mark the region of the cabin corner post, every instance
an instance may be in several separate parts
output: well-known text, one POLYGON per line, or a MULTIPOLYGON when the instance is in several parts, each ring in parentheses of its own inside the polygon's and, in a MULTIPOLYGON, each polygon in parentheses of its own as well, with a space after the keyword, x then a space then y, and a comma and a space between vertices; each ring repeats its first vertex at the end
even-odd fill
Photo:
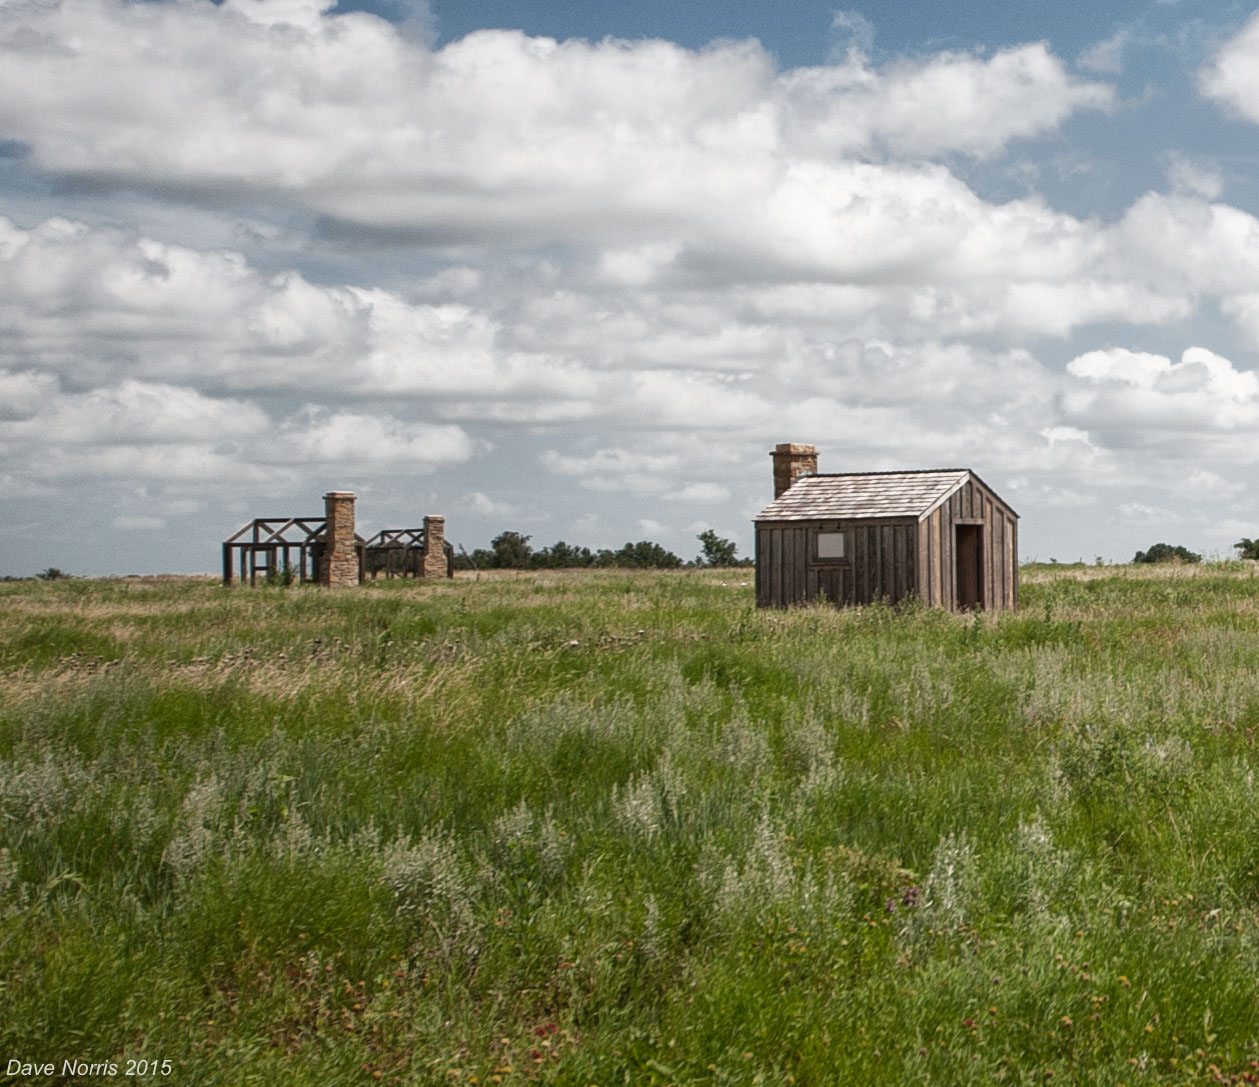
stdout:
POLYGON ((441 515, 426 515, 424 519, 424 544, 421 569, 421 576, 426 579, 433 578, 445 578, 447 574, 447 559, 445 553, 445 517, 441 515))
POLYGON ((355 537, 355 506, 356 496, 353 492, 332 491, 324 495, 326 522, 323 552, 319 561, 318 581, 321 586, 338 587, 356 585, 360 580, 360 559, 355 537))

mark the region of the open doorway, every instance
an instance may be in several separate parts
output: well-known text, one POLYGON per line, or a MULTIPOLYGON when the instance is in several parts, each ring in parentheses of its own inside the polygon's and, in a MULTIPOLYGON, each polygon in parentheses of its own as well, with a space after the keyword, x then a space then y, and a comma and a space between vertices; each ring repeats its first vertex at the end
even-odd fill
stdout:
POLYGON ((959 524, 955 526, 956 532, 955 562, 956 566, 956 605, 959 610, 984 609, 985 604, 983 569, 983 526, 979 524, 959 524))

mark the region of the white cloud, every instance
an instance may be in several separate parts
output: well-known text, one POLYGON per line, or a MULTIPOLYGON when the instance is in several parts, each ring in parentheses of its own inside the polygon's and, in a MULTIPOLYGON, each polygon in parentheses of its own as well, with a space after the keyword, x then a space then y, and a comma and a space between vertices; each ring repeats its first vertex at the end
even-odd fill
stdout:
POLYGON ((1181 155, 1174 155, 1170 163, 1167 172, 1168 182, 1173 192, 1210 201, 1218 200, 1223 191, 1223 179, 1217 170, 1195 162, 1181 155))
POLYGON ((664 496, 666 500, 691 504, 696 503, 715 503, 727 501, 732 496, 729 487, 722 484, 711 482, 698 482, 688 484, 677 491, 672 492, 664 496))
POLYGON ((56 390, 56 381, 51 375, 25 372, 16 374, 0 369, 0 423, 30 418, 38 412, 39 408, 56 390))
POLYGON ((1246 119, 1259 123, 1259 13, 1255 13, 1241 31, 1224 43, 1210 62, 1199 74, 1199 85, 1204 94, 1219 101, 1246 119))
POLYGON ((517 518, 523 516, 523 511, 514 504, 492 498, 481 492, 472 492, 463 496, 462 503, 468 510, 477 516, 499 518, 517 518))
POLYGON ((901 60, 880 71, 870 68, 861 54, 851 54, 846 64, 789 72, 782 79, 789 105, 787 125, 793 139, 813 148, 845 152, 878 145, 907 156, 931 156, 954 150, 981 156, 996 154, 1011 141, 1049 131, 1079 109, 1110 109, 1114 95, 1108 86, 1074 80, 1042 42, 998 51, 990 59, 963 53, 941 53, 922 61, 901 60))
POLYGON ((1118 505, 1118 512, 1126 519, 1139 524, 1150 525, 1177 524, 1183 522, 1183 517, 1176 511, 1170 510, 1160 506, 1154 506, 1138 502, 1128 502, 1118 505))
POLYGON ((1253 371, 1238 371, 1231 362, 1203 348, 1189 348, 1177 363, 1163 356, 1120 349, 1092 351, 1071 360, 1066 371, 1078 381, 1067 386, 1060 402, 1063 418, 1113 446, 1164 446, 1169 453, 1178 448, 1182 458, 1190 461, 1205 454, 1234 458, 1238 463, 1253 463, 1259 456, 1254 440, 1259 437, 1259 376, 1253 371))
POLYGON ((1115 75, 1123 71, 1123 52, 1133 41, 1133 32, 1127 28, 1122 28, 1109 38, 1095 43, 1083 51, 1077 61, 1078 66, 1090 72, 1115 75))
POLYGON ((561 42, 500 30, 478 31, 435 52, 365 13, 321 13, 319 4, 286 0, 138 5, 112 0, 67 0, 58 6, 9 6, 0 13, 0 38, 8 45, 0 76, 0 124, 44 169, 205 199, 265 193, 349 223, 422 232, 430 240, 586 238, 635 240, 685 221, 699 225, 701 236, 737 234, 741 218, 772 201, 783 173, 806 159, 884 148, 909 156, 997 153, 1012 140, 1050 131, 1077 110, 1109 107, 1110 88, 1074 79, 1043 44, 1013 47, 991 55, 943 54, 876 68, 854 53, 842 64, 777 74, 770 57, 754 42, 726 42, 693 52, 663 41, 561 42))
POLYGON ((25 231, 0 217, 0 333, 0 357, 11 365, 52 367, 81 381, 90 376, 104 382, 125 372, 135 377, 201 382, 249 392, 294 390, 361 397, 481 396, 594 400, 599 387, 580 367, 563 360, 497 349, 498 326, 484 313, 462 303, 410 304, 391 292, 375 288, 315 285, 293 271, 265 278, 238 253, 199 251, 58 219, 25 231), (102 351, 101 344, 125 344, 123 351, 102 351))
POLYGON ((408 422, 395 417, 342 411, 335 412, 311 404, 285 423, 280 436, 280 448, 304 463, 319 463, 362 468, 369 465, 377 471, 406 471, 421 474, 431 473, 439 466, 467 461, 477 452, 477 444, 458 426, 408 422))
POLYGON ((834 40, 830 52, 833 61, 841 61, 855 54, 867 55, 872 51, 875 35, 875 28, 869 20, 856 10, 835 10, 832 15, 831 30, 834 40))
POLYGON ((118 385, 81 394, 48 397, 38 414, 20 422, 0 425, 0 435, 57 443, 218 442, 229 439, 255 437, 266 431, 268 416, 254 404, 236 400, 215 400, 186 387, 126 380, 118 385))
POLYGON ((668 485, 668 478, 680 464, 680 458, 675 454, 654 455, 634 452, 621 448, 602 448, 583 456, 565 455, 553 450, 546 451, 541 458, 542 465, 553 474, 577 478, 583 487, 596 491, 648 494, 662 492, 668 485))
POLYGON ((136 516, 121 515, 114 518, 111 523, 113 528, 125 531, 134 531, 138 532, 163 530, 166 526, 164 518, 140 515, 136 516))

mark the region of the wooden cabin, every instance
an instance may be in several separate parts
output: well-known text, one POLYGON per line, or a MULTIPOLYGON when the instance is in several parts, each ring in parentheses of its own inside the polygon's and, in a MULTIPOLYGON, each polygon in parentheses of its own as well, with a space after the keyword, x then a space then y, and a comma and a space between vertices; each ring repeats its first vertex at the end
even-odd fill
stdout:
POLYGON ((841 606, 868 604, 879 598, 893 604, 914 593, 924 604, 959 611, 974 609, 1011 610, 1018 606, 1017 513, 969 469, 817 474, 817 451, 810 445, 781 444, 770 454, 774 459, 775 499, 755 518, 756 598, 759 607, 783 607, 825 600, 841 606))

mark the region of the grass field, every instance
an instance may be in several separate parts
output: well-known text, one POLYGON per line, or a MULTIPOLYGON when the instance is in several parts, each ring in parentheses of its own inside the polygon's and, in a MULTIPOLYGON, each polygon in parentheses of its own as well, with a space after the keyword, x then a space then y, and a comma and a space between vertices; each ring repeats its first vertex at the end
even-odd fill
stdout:
POLYGON ((74 1082, 119 1082, 127 1060, 170 1061, 169 1084, 922 1084, 1175 1084, 1259 1082, 1259 580, 1251 563, 1194 567, 1027 568, 1017 615, 961 617, 916 609, 755 611, 748 571, 542 574, 435 584, 388 582, 349 591, 230 589, 199 580, 25 582, 0 585, 0 1063, 115 1062, 120 1072, 74 1082))

